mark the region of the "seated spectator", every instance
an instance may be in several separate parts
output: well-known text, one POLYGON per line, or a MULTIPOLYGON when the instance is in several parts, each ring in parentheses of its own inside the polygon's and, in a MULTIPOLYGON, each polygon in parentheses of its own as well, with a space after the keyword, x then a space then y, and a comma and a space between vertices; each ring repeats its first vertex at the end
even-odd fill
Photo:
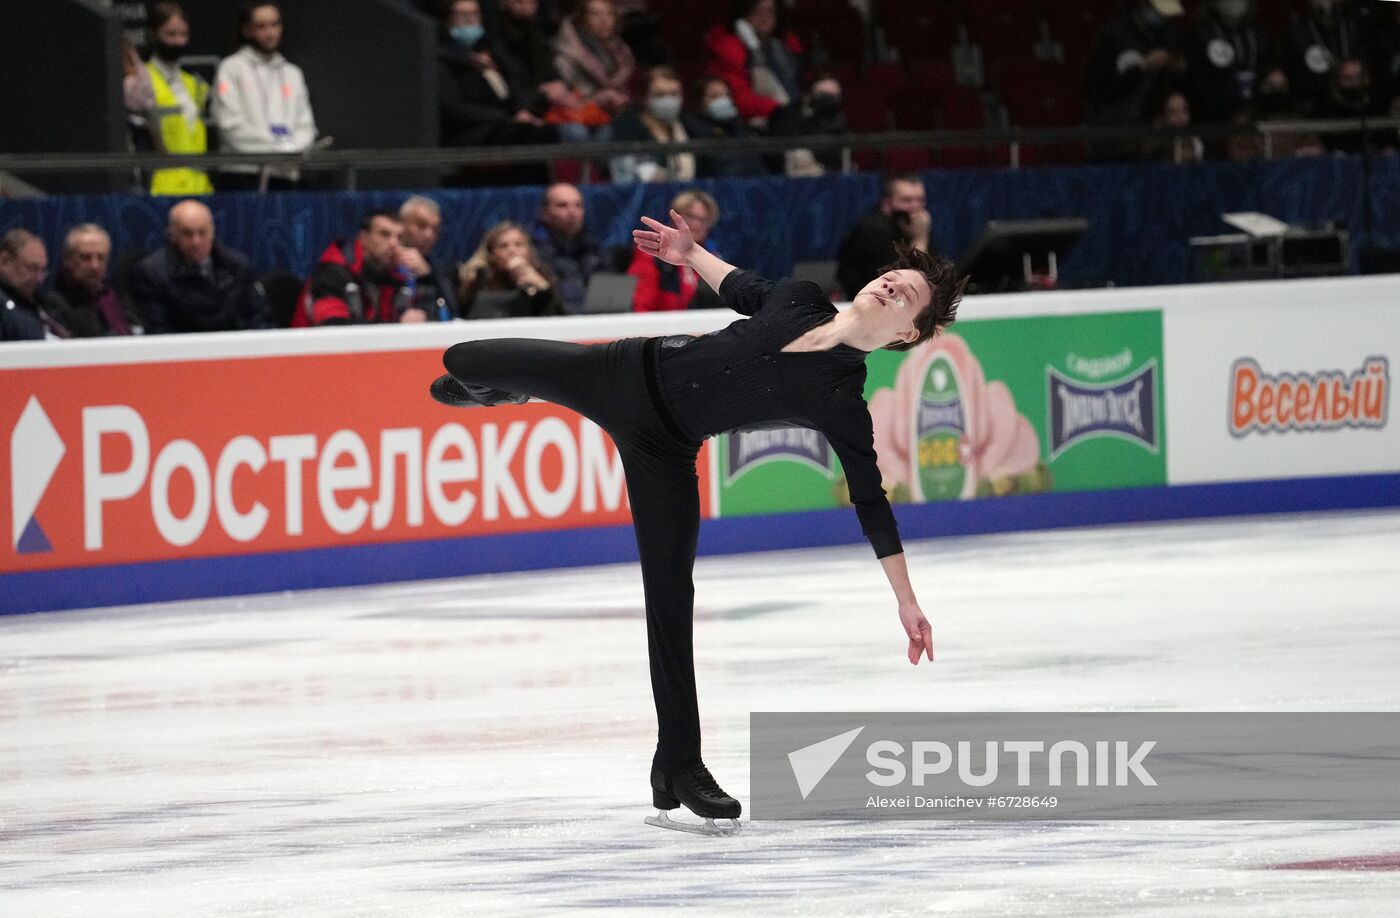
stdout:
POLYGON ((413 195, 402 204, 398 213, 401 223, 400 245, 398 263, 400 272, 413 277, 414 298, 412 304, 406 306, 400 318, 400 322, 433 321, 448 321, 462 316, 456 297, 454 273, 449 265, 431 260, 431 255, 439 239, 443 222, 440 207, 432 198, 413 195))
MULTIPOLYGON (((754 135, 739 116, 726 82, 719 77, 707 76, 697 81, 693 90, 694 112, 683 117, 683 123, 688 134, 695 140, 727 140, 741 142, 754 135)), ((697 154, 696 168, 698 177, 731 177, 765 175, 769 172, 761 156, 749 149, 742 147, 735 152, 697 154)))
POLYGON ((605 131, 611 116, 568 86, 560 77, 555 65, 550 35, 540 20, 539 0, 502 0, 493 30, 487 29, 491 52, 512 90, 527 110, 559 128, 560 139, 570 143, 606 139, 605 131))
POLYGON ((416 280, 410 281, 412 274, 402 268, 401 242, 403 226, 396 211, 378 208, 363 215, 357 237, 349 244, 338 238, 327 247, 308 281, 301 300, 303 306, 293 313, 292 327, 425 321, 428 311, 418 302, 416 280))
MULTIPOLYGON (((216 78, 217 91, 212 110, 219 132, 221 152, 254 154, 304 152, 315 144, 317 129, 303 72, 279 53, 284 31, 279 4, 252 0, 243 7, 239 20, 240 49, 220 63, 216 78)), ((266 171, 269 188, 287 189, 299 186, 300 172, 295 166, 260 167, 252 164, 226 167, 217 176, 219 190, 257 190, 266 171)))
POLYGON ((555 142, 560 138, 557 129, 532 113, 515 93, 491 52, 483 24, 479 0, 455 0, 445 5, 439 54, 440 114, 443 144, 448 146, 523 145, 555 142))
POLYGON ((666 145, 686 142, 690 138, 681 120, 683 103, 681 80, 671 67, 658 67, 649 72, 643 97, 638 104, 623 110, 614 120, 612 135, 614 141, 654 141, 660 145, 656 154, 632 154, 612 158, 609 165, 612 181, 622 183, 629 182, 690 181, 696 177, 696 158, 692 153, 674 153, 668 155, 662 151, 666 145))
POLYGON ((894 261, 896 243, 907 243, 919 250, 935 255, 931 242, 931 216, 926 208, 926 192, 921 178, 915 173, 896 173, 884 177, 880 202, 848 234, 839 249, 837 279, 846 297, 851 298, 867 283, 879 275, 882 269, 894 261))
POLYGON ((555 67, 568 86, 612 117, 630 103, 629 85, 636 65, 632 53, 620 36, 618 10, 614 0, 581 0, 572 15, 562 23, 555 40, 555 67))
MULTIPOLYGON (((813 81, 809 91, 798 103, 778 110, 770 121, 770 134, 778 136, 845 135, 848 131, 842 107, 843 91, 840 83, 834 76, 824 75, 813 81)), ((847 170, 848 150, 843 147, 824 147, 815 151, 803 148, 785 151, 782 171, 791 178, 843 172, 847 170)))
MULTIPOLYGON (((163 0, 150 6, 151 57, 144 67, 146 79, 133 76, 127 102, 148 103, 144 118, 155 150, 173 154, 205 154, 208 148, 206 117, 209 101, 209 86, 203 79, 180 68, 177 61, 185 54, 190 38, 187 15, 178 3, 163 0)), ((150 190, 151 195, 187 196, 213 193, 213 186, 205 172, 188 168, 157 169, 151 177, 150 190)), ((124 79, 124 94, 128 82, 124 79)))
POLYGON ((1313 132, 1301 132, 1269 130, 1262 126, 1273 121, 1292 121, 1300 117, 1290 92, 1286 72, 1281 68, 1277 67, 1266 73, 1260 83, 1250 112, 1261 125, 1261 132, 1266 131, 1267 142, 1263 146, 1266 156, 1277 158, 1325 154, 1320 136, 1313 132))
POLYGON ((468 318, 476 317, 475 309, 478 297, 491 292, 515 294, 499 310, 501 314, 514 317, 563 315, 564 309, 549 270, 539 258, 523 228, 513 221, 502 221, 488 230, 476 251, 459 269, 459 299, 468 318))
MULTIPOLYGON (((633 299, 633 311, 646 312, 712 308, 724 305, 717 294, 688 265, 676 266, 635 249, 632 263, 626 272, 638 278, 633 299)), ((671 210, 680 214, 688 226, 696 244, 707 248, 706 239, 719 217, 719 208, 715 198, 703 191, 693 189, 680 192, 671 202, 671 210)))
MULTIPOLYGON (((1146 160, 1167 161, 1178 163, 1200 161, 1204 155, 1204 146, 1200 138, 1190 135, 1179 135, 1174 137, 1152 138, 1143 143, 1142 158, 1146 160)), ((1181 90, 1172 89, 1161 94, 1151 125, 1155 129, 1185 130, 1192 123, 1190 102, 1181 90)))
POLYGON ((127 312, 107 278, 111 249, 110 236, 102 227, 92 223, 84 223, 71 228, 65 238, 62 266, 50 293, 55 304, 61 304, 67 327, 75 337, 123 336, 142 332, 141 324, 134 315, 127 312))
MULTIPOLYGON (((1369 71, 1361 60, 1351 59, 1342 61, 1337 65, 1327 93, 1318 103, 1314 112, 1315 117, 1323 119, 1355 119, 1377 117, 1385 110, 1378 106, 1372 96, 1369 71)), ((1360 153, 1366 145, 1368 132, 1355 130, 1323 135, 1324 145, 1331 152, 1360 153)), ((1380 132, 1372 131, 1370 141, 1373 146, 1377 144, 1380 132)))
POLYGON ((1268 32, 1256 19, 1253 0, 1211 0, 1202 10, 1187 46, 1187 64, 1192 84, 1190 102, 1197 121, 1203 123, 1227 122, 1235 112, 1251 102, 1258 79, 1278 65, 1277 49, 1268 32))
POLYGON ((48 269, 47 252, 43 242, 33 233, 17 228, 0 235, 0 341, 35 340, 72 337, 69 330, 40 288, 48 269))
POLYGON ((1286 30, 1282 56, 1295 106, 1302 114, 1311 116, 1329 93, 1335 70, 1339 62, 1352 59, 1362 59, 1368 52, 1368 43, 1356 11, 1344 0, 1308 0, 1306 12, 1295 13, 1286 30))
POLYGON ((741 117, 750 123, 765 124, 777 109, 801 97, 804 90, 801 59, 803 54, 802 45, 783 23, 784 9, 774 0, 732 0, 726 20, 711 28, 704 38, 707 73, 721 77, 728 84, 741 117))
MULTIPOLYGON (((1152 116, 1149 110, 1158 94, 1171 82, 1185 73, 1186 63, 1174 21, 1184 14, 1180 0, 1136 0, 1132 10, 1108 22, 1096 36, 1087 70, 1084 92, 1086 122, 1106 126, 1124 126, 1147 123, 1152 116)), ((1095 145, 1094 158, 1104 159, 1132 158, 1138 151, 1135 143, 1130 142, 1095 145)))
POLYGON ((585 200, 577 186, 566 183, 557 183, 548 187, 542 196, 535 226, 530 235, 539 259, 557 279, 556 289, 568 313, 581 313, 588 282, 595 272, 606 267, 606 259, 602 246, 585 230, 585 200))
POLYGON ((134 265, 131 282, 133 302, 148 334, 225 331, 273 328, 270 308, 261 287, 255 281, 247 257, 217 242, 212 214, 203 203, 187 199, 174 205, 168 215, 167 244, 134 265))

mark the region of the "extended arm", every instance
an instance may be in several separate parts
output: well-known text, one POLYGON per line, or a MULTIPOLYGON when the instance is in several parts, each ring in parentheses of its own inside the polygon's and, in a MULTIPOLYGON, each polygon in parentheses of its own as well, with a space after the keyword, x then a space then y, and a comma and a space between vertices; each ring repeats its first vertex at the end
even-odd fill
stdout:
POLYGON ((919 606, 910 581, 904 553, 900 552, 879 559, 897 599, 899 617, 909 639, 908 656, 911 663, 917 665, 922 655, 926 654, 929 661, 934 659, 933 641, 931 627, 919 606))
POLYGON ((703 248, 695 245, 689 227, 679 213, 673 209, 669 212, 674 225, 669 227, 644 215, 641 220, 650 230, 633 230, 634 243, 639 250, 674 265, 688 265, 717 293, 723 281, 736 268, 703 248))

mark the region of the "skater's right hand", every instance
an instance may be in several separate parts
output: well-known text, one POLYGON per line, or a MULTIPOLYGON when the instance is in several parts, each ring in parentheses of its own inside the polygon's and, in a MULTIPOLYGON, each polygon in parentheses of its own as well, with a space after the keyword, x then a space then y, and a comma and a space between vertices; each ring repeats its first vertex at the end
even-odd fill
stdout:
POLYGON ((651 232, 639 229, 633 231, 634 243, 640 251, 674 265, 683 265, 694 246, 694 242, 689 226, 681 215, 672 208, 669 212, 674 226, 669 227, 651 218, 645 216, 641 217, 641 222, 651 228, 651 232))
POLYGON ((931 627, 917 603, 912 601, 899 603, 899 614, 902 625, 909 639, 907 656, 911 664, 917 665, 921 657, 926 654, 931 663, 934 659, 934 651, 931 627))

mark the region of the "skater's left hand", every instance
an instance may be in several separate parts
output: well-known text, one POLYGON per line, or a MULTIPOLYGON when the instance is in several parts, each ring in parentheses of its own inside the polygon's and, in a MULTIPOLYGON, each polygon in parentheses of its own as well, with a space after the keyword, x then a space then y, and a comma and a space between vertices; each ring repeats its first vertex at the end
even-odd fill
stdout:
POLYGON ((926 654, 931 663, 934 659, 933 639, 930 625, 916 602, 901 602, 899 606, 900 620, 909 639, 908 657, 911 664, 917 665, 922 655, 926 654))

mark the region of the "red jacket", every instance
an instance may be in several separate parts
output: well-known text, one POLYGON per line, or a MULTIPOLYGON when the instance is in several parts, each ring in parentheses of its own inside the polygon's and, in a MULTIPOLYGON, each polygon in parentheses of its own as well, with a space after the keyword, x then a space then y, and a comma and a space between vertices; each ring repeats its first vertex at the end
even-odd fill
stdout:
POLYGON ((316 268, 303 289, 298 308, 293 313, 291 327, 305 327, 326 324, 359 324, 398 321, 396 298, 404 287, 403 281, 397 271, 391 273, 389 282, 375 283, 364 279, 364 252, 357 238, 349 246, 340 240, 333 241, 320 257, 316 268))
MULTIPOLYGON (((725 24, 715 24, 704 37, 707 61, 706 74, 723 78, 730 88, 734 103, 743 119, 766 118, 781 105, 777 100, 754 92, 749 66, 749 51, 740 38, 728 29, 725 24)), ((800 57, 803 51, 800 41, 789 31, 783 41, 795 57, 800 57)))
POLYGON ((638 280, 633 299, 633 312, 670 311, 688 309, 701 281, 695 271, 687 267, 679 267, 660 262, 639 250, 634 250, 633 260, 626 273, 636 276, 638 280))

